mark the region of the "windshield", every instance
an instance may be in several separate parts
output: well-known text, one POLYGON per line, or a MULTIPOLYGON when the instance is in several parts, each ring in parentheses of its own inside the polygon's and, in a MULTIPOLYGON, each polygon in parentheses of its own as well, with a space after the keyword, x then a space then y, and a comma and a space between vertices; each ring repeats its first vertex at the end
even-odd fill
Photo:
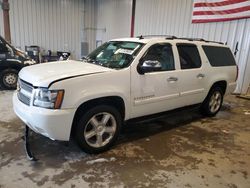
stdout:
POLYGON ((15 58, 20 60, 23 61, 28 60, 31 58, 25 54, 26 53, 14 47, 7 41, 2 37, 0 35, 0 53, 7 53, 9 52, 11 57, 13 58, 15 55, 15 58))
POLYGON ((129 66, 130 64, 133 60, 135 56, 139 51, 143 45, 142 43, 131 42, 121 41, 112 41, 104 44, 98 48, 88 55, 85 59, 88 63, 92 63, 106 67, 116 69, 121 69, 129 66))

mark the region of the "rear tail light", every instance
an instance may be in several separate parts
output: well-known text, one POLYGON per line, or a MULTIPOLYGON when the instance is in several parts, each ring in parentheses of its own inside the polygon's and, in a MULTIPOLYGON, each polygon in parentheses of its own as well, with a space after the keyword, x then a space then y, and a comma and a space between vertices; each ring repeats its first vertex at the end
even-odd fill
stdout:
POLYGON ((238 77, 239 69, 237 64, 236 67, 236 76, 235 81, 237 81, 238 77))

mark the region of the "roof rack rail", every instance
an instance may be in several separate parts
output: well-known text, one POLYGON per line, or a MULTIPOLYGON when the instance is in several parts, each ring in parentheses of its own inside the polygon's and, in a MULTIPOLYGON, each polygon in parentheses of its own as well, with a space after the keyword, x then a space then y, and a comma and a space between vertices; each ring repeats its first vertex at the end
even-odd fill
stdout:
POLYGON ((196 41, 201 41, 205 42, 206 40, 202 38, 191 38, 183 37, 179 37, 181 38, 177 38, 183 40, 196 41))
POLYGON ((173 35, 142 35, 135 37, 141 39, 156 37, 164 37, 166 39, 173 39, 171 40, 176 39, 178 39, 191 41, 195 41, 208 42, 216 43, 220 44, 224 44, 225 43, 214 41, 212 41, 206 40, 202 38, 196 38, 180 37, 180 38, 173 35))
POLYGON ((136 38, 143 39, 153 37, 163 37, 167 39, 177 39, 177 37, 172 35, 139 35, 141 36, 137 36, 136 38))
POLYGON ((205 42, 211 42, 221 44, 226 45, 226 44, 222 42, 212 41, 208 41, 208 40, 205 42))
POLYGON ((225 43, 214 41, 212 41, 206 40, 202 38, 177 38, 179 39, 192 41, 196 41, 207 42, 211 42, 220 44, 224 44, 225 43))

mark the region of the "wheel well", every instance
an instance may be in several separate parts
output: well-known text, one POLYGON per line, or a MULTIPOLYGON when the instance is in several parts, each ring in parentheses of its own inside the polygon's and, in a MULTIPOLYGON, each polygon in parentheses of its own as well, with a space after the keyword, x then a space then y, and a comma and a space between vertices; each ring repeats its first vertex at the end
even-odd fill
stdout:
POLYGON ((19 71, 24 67, 23 64, 10 62, 6 61, 2 62, 0 66, 1 70, 11 69, 15 69, 15 70, 19 71))
POLYGON ((218 81, 216 82, 212 85, 212 86, 210 90, 215 87, 220 87, 222 89, 223 93, 224 94, 225 94, 227 85, 227 82, 225 81, 218 81))
POLYGON ((81 114, 85 112, 89 109, 94 106, 101 105, 110 105, 114 107, 120 112, 122 119, 126 118, 125 117, 125 104, 122 98, 117 96, 111 96, 107 97, 103 97, 95 99, 90 100, 83 103, 77 108, 73 121, 72 127, 71 130, 71 136, 74 131, 74 129, 76 126, 76 124, 81 114))
POLYGON ((21 70, 13 67, 3 67, 5 68, 0 68, 1 71, 0 72, 2 72, 8 70, 9 71, 10 70, 14 70, 18 72, 21 70))

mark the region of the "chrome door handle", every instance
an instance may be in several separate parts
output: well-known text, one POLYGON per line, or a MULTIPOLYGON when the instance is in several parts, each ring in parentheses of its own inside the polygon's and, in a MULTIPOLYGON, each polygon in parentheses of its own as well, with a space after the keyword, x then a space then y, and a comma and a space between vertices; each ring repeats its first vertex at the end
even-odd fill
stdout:
POLYGON ((166 80, 169 82, 174 82, 178 81, 178 78, 176 77, 170 77, 166 80))
POLYGON ((196 78, 201 79, 205 77, 205 74, 201 74, 201 73, 196 76, 198 77, 196 78))

